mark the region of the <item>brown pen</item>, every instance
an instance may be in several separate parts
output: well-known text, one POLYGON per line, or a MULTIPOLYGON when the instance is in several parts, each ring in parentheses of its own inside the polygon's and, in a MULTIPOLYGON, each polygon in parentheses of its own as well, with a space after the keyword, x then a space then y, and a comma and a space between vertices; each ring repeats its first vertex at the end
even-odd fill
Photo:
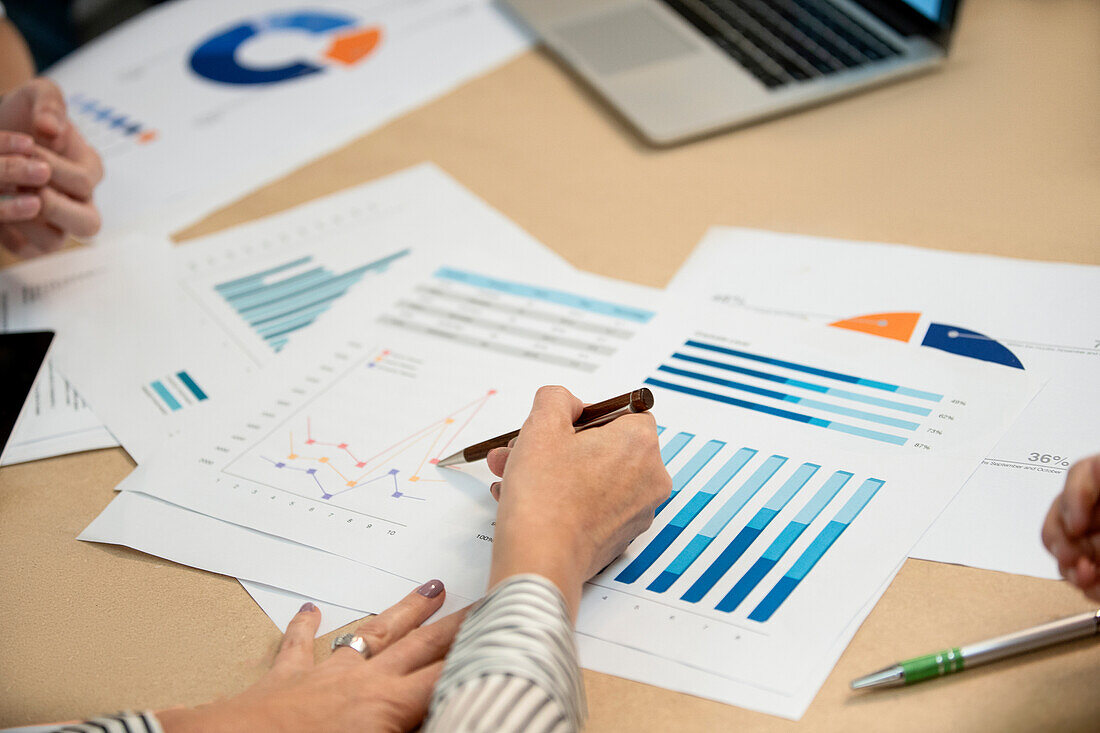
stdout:
MULTIPOLYGON (((573 425, 578 431, 606 424, 623 415, 648 411, 654 404, 653 393, 647 388, 641 388, 628 393, 586 406, 573 425)), ((518 436, 520 431, 517 430, 470 446, 439 461, 437 465, 443 467, 482 460, 495 448, 506 447, 510 441, 518 436)))

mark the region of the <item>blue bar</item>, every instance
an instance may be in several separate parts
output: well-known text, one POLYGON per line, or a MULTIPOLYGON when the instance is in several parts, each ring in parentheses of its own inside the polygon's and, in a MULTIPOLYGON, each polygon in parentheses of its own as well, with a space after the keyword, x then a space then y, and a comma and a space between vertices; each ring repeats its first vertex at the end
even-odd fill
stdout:
POLYGON ((627 584, 635 582, 668 548, 707 505, 728 483, 756 453, 754 449, 741 448, 735 454, 676 514, 672 519, 629 565, 614 579, 627 584))
POLYGON ((652 590, 663 591, 670 587, 685 572, 752 497, 765 485, 786 461, 786 457, 772 454, 720 508, 705 524, 699 532, 648 588, 652 590))
POLYGON ((796 515, 766 549, 762 555, 716 606, 717 610, 728 612, 735 610, 740 604, 775 565, 827 505, 851 478, 853 474, 843 471, 836 471, 825 483, 811 499, 796 515))
POLYGON ((867 404, 893 409, 923 416, 931 414, 931 409, 877 397, 850 392, 842 389, 816 384, 778 375, 693 356, 677 352, 671 358, 742 374, 819 393, 843 398, 867 404))
POLYGON ((202 401, 208 398, 207 394, 203 391, 186 371, 179 371, 177 376, 183 384, 187 387, 197 400, 202 401))
POLYGON ((769 406, 743 400, 707 391, 670 383, 652 378, 645 378, 645 384, 715 401, 795 421, 897 445, 905 445, 907 438, 877 431, 870 430, 822 419, 769 406))
POLYGON ((681 432, 672 437, 661 450, 661 459, 666 466, 696 435, 689 433, 681 432))
POLYGON ((895 393, 906 396, 938 402, 943 399, 943 395, 924 391, 911 389, 879 381, 866 379, 850 375, 773 358, 705 343, 693 340, 688 340, 685 345, 693 347, 781 367, 830 379, 895 393))
POLYGON ((867 479, 819 534, 773 588, 750 614, 749 619, 760 622, 767 621, 851 523, 884 484, 883 480, 867 479))
POLYGON ((268 276, 272 275, 306 264, 312 260, 312 256, 306 256, 296 260, 247 276, 215 285, 215 290, 226 297, 243 287, 253 287, 268 276))
POLYGON ((658 426, 660 425, 656 426, 657 434, 660 435, 664 432, 665 428, 664 426, 658 426))
POLYGON ((904 429, 913 430, 919 427, 918 423, 846 407, 767 389, 691 371, 662 365, 657 370, 743 391, 778 400, 804 405, 808 407, 904 429))
POLYGON ((172 411, 175 411, 181 409, 181 405, 177 400, 161 382, 158 380, 152 382, 151 385, 154 390, 172 411))
POLYGON ((302 308, 329 301, 346 293, 349 288, 361 280, 363 273, 354 271, 329 279, 304 291, 252 307, 239 309, 240 314, 253 326, 302 308))
POLYGON ((255 288, 224 296, 233 307, 240 310, 259 306, 307 289, 330 278, 334 275, 325 268, 319 266, 280 281, 268 284, 258 284, 255 288))
POLYGON ((819 465, 804 462, 781 487, 750 520, 700 578, 685 594, 684 599, 693 602, 700 600, 729 569, 734 565, 774 518, 819 469, 819 465))
POLYGON ((706 443, 676 474, 673 478, 673 486, 669 497, 656 509, 655 516, 659 514, 698 473, 725 445, 724 441, 712 440, 706 443))
POLYGON ((644 324, 649 322, 656 313, 629 307, 576 295, 562 291, 553 290, 511 281, 498 280, 474 273, 447 268, 441 268, 435 272, 435 277, 459 282, 481 288, 494 290, 508 294, 533 299, 644 324))

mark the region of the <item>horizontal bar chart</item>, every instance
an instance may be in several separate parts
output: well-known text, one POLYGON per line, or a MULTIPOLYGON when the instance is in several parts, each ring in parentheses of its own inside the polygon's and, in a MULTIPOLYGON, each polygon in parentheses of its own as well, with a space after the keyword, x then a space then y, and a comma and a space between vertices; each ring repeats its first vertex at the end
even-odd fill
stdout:
POLYGON ((864 438, 897 445, 905 445, 909 440, 905 437, 844 423, 823 419, 764 404, 744 400, 726 395, 653 378, 647 378, 643 381, 647 385, 665 389, 761 413, 864 438))
POLYGON ((278 352, 285 346, 293 332, 308 326, 342 297, 369 272, 383 270, 397 260, 408 255, 411 250, 405 249, 341 273, 336 273, 321 265, 311 266, 313 256, 301 257, 262 271, 214 285, 214 289, 274 351, 278 352))
POLYGON ((733 349, 695 340, 688 340, 685 345, 757 362, 763 363, 838 381, 894 393, 903 396, 937 402, 943 400, 943 395, 923 390, 915 389, 810 366, 744 351, 733 349))

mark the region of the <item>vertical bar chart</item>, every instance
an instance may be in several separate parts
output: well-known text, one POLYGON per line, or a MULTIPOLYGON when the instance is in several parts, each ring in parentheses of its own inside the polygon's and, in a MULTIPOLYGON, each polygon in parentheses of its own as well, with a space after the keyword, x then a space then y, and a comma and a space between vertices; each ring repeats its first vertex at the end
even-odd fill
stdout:
POLYGON ((706 523, 684 549, 649 587, 649 591, 664 592, 692 565, 744 506, 772 477, 787 460, 784 456, 772 455, 752 473, 738 491, 734 493, 706 523))
POLYGON ((770 620, 886 483, 873 477, 854 481, 855 472, 835 467, 824 469, 825 461, 793 460, 787 455, 716 439, 704 440, 696 433, 659 426, 662 457, 672 476, 671 495, 658 510, 655 532, 638 541, 628 561, 598 581, 618 589, 668 605, 684 604, 694 612, 764 623, 770 620), (827 509, 835 504, 840 507, 829 520, 827 509), (667 506, 671 517, 660 516, 667 506), (814 539, 800 542, 804 535, 814 539))
POLYGON ((762 555, 749 569, 719 603, 716 608, 722 611, 733 611, 780 560, 824 508, 853 476, 850 472, 837 471, 796 515, 765 550, 762 555))
POLYGON ((769 619, 806 576, 884 484, 880 479, 867 479, 831 521, 821 531, 793 565, 749 615, 750 620, 764 622, 769 619))
POLYGON ((691 499, 654 538, 631 564, 616 577, 618 582, 631 583, 635 581, 665 552, 684 530, 703 510, 710 502, 736 475, 755 454, 756 450, 741 448, 735 454, 691 499))

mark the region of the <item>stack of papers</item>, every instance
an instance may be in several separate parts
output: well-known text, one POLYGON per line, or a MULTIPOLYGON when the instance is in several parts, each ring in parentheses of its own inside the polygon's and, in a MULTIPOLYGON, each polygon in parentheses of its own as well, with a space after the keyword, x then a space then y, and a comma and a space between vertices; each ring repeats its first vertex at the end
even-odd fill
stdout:
POLYGON ((1087 421, 1100 407, 1095 375, 1100 344, 1070 313, 1097 313, 1100 268, 1042 264, 733 229, 713 229, 664 292, 578 271, 430 163, 181 246, 170 243, 169 230, 502 60, 527 43, 486 1, 327 2, 304 14, 267 2, 245 7, 191 0, 145 15, 57 70, 80 124, 103 151, 110 174, 99 199, 112 226, 99 244, 0 272, 0 324, 4 329, 55 328, 57 343, 9 451, 18 461, 120 444, 139 465, 80 539, 121 545, 237 579, 281 629, 307 598, 323 607, 322 634, 389 605, 427 578, 441 578, 449 589, 445 611, 474 601, 486 591, 495 515, 484 464, 440 470, 437 459, 522 423, 536 387, 557 382, 590 402, 643 385, 654 391, 663 459, 674 487, 649 530, 586 587, 577 625, 583 663, 590 668, 794 719, 801 717, 843 650, 908 555, 1049 577, 1055 570, 1038 545, 1038 525, 1070 462, 1089 451, 1087 421), (155 53, 133 55, 152 36, 164 40, 155 53), (276 154, 260 129, 288 143, 276 154), (454 44, 456 34, 486 42, 454 44))

